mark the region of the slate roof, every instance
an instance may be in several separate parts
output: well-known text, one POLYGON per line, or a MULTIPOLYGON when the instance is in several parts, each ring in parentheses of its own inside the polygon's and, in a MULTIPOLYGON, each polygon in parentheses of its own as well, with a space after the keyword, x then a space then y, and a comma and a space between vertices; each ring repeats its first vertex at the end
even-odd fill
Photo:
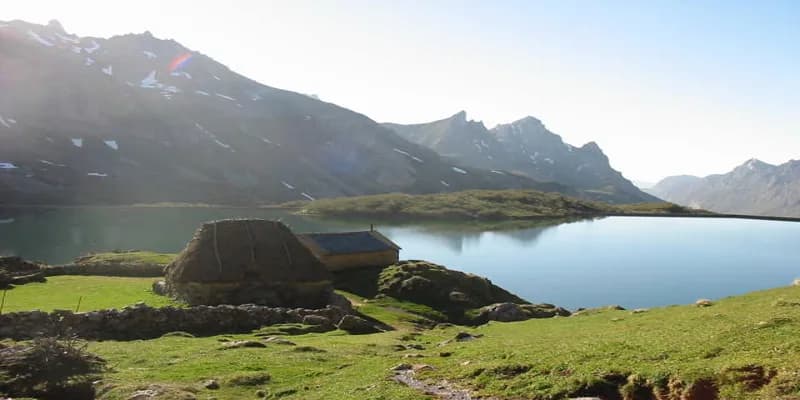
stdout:
POLYGON ((363 231, 359 232, 325 233, 313 233, 297 235, 302 239, 312 242, 321 250, 327 254, 346 254, 361 253, 380 252, 390 250, 400 250, 399 246, 381 234, 375 231, 363 231))

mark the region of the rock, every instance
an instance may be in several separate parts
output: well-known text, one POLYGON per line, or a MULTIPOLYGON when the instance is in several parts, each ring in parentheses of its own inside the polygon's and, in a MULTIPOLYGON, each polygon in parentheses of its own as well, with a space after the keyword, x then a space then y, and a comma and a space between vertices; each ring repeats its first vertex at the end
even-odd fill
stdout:
POLYGON ((435 368, 430 365, 426 364, 416 364, 412 366, 412 370, 415 372, 425 371, 434 370, 435 368))
POLYGON ((425 355, 418 353, 410 353, 408 354, 403 355, 404 360, 405 359, 412 358, 422 358, 426 357, 425 355))
POLYGON ((335 292, 331 292, 327 304, 331 306, 336 307, 348 314, 355 313, 351 302, 344 296, 340 294, 335 292))
POLYGON ((354 315, 345 315, 339 322, 337 325, 338 328, 351 334, 366 334, 377 333, 382 332, 369 322, 364 319, 354 315))
POLYGON ((465 341, 469 341, 477 339, 483 337, 483 335, 473 335, 469 333, 465 332, 460 332, 454 337, 455 341, 461 342, 465 341))
POLYGON ((322 316, 314 315, 305 315, 302 320, 302 324, 306 325, 319 326, 332 326, 331 321, 327 318, 322 316))
POLYGON ((213 379, 209 379, 211 380, 208 380, 203 383, 203 387, 210 390, 216 390, 220 388, 219 382, 213 379))
POLYGON ((453 353, 451 352, 440 352, 439 355, 441 357, 448 357, 452 356, 453 353))
POLYGON ((643 308, 638 308, 633 310, 632 309, 631 313, 634 314, 644 313, 648 311, 649 311, 649 309, 643 308))
POLYGON ((792 284, 794 286, 800 286, 800 278, 796 279, 795 279, 792 284))
POLYGON ((500 303, 491 305, 483 308, 481 313, 485 313, 488 320, 494 321, 505 322, 522 321, 530 318, 528 314, 516 303, 500 303))
POLYGON ((266 398, 267 396, 267 392, 264 390, 257 390, 255 393, 256 397, 261 398, 266 398))
POLYGON ((392 368, 389 370, 394 371, 405 371, 412 370, 413 366, 410 364, 404 363, 402 363, 392 368))
POLYGON ((223 345, 222 349, 250 348, 267 348, 266 344, 261 342, 246 340, 241 341, 235 341, 227 343, 223 345))
POLYGON ((165 281, 161 280, 153 283, 152 288, 152 290, 155 294, 164 296, 168 294, 167 291, 167 286, 165 281))
POLYGON ((271 336, 263 338, 264 342, 272 344, 283 345, 293 346, 297 345, 295 343, 285 339, 278 337, 272 336, 271 336))
POLYGON ((698 299, 695 303, 696 306, 699 307, 708 307, 713 305, 713 303, 711 300, 707 299, 698 299))

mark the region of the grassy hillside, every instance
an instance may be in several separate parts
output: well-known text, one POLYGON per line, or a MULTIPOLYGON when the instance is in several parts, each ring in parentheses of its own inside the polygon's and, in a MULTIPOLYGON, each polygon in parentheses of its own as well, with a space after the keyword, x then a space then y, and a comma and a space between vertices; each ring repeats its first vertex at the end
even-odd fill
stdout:
POLYGON ((460 192, 425 195, 392 194, 317 200, 306 203, 291 203, 287 206, 297 208, 303 214, 333 217, 354 217, 390 219, 421 218, 425 219, 482 220, 513 220, 547 218, 564 218, 580 216, 598 216, 614 214, 695 214, 700 212, 668 203, 651 203, 617 206, 605 203, 574 198, 555 193, 549 193, 531 190, 473 190, 460 192))
MULTIPOLYGON (((373 300, 347 294, 361 312, 394 325, 398 330, 379 334, 351 336, 339 331, 282 337, 295 345, 264 342, 263 335, 273 335, 275 326, 245 335, 225 335, 201 338, 169 336, 154 340, 121 342, 110 341, 90 343, 89 349, 107 359, 112 368, 103 377, 103 399, 126 399, 138 388, 154 387, 171 394, 159 398, 232 398, 347 399, 426 399, 423 394, 393 381, 391 368, 401 363, 429 366, 415 374, 419 380, 434 382, 447 381, 454 386, 501 399, 558 399, 573 396, 602 394, 613 399, 653 399, 652 392, 662 393, 664 399, 797 399, 800 395, 800 310, 800 287, 792 286, 718 300, 705 307, 689 305, 632 311, 607 309, 575 316, 510 323, 492 323, 476 328, 449 326, 420 331, 414 322, 432 310, 384 298, 373 300), (235 340, 253 340, 267 343, 265 348, 221 349, 226 342, 235 340), (464 343, 452 340, 462 330, 482 337, 464 343), (221 388, 213 390, 202 387, 206 379, 217 379, 221 388)), ((105 278, 102 285, 92 277, 72 277, 71 287, 105 286, 104 294, 116 293, 114 306, 140 301, 147 290, 142 281, 123 278, 105 278)), ((34 292, 22 287, 11 290, 18 300, 27 297, 29 308, 44 308, 42 299, 76 293, 54 278, 34 292)))
POLYGON ((94 253, 78 258, 75 263, 84 265, 93 264, 127 264, 131 265, 144 264, 161 265, 165 266, 174 260, 176 254, 155 253, 157 252, 133 250, 134 251, 118 251, 102 253, 94 253))

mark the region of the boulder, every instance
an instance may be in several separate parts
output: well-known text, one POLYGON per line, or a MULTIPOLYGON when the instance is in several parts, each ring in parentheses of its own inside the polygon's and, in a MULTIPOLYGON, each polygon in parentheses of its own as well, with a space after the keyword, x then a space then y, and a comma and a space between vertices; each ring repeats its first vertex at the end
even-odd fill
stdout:
POLYGON ((155 294, 164 296, 168 294, 167 285, 165 281, 161 280, 162 281, 158 281, 154 282, 152 286, 152 290, 155 294))
POLYGON ((337 325, 338 328, 351 334, 368 334, 382 332, 372 324, 366 320, 357 316, 353 315, 345 315, 339 322, 337 325))
POLYGON ((332 293, 331 276, 323 265, 297 238, 282 222, 257 219, 242 220, 224 220, 203 224, 186 247, 166 269, 166 284, 168 293, 193 305, 242 304, 249 303, 280 307, 322 308, 327 304, 332 293))

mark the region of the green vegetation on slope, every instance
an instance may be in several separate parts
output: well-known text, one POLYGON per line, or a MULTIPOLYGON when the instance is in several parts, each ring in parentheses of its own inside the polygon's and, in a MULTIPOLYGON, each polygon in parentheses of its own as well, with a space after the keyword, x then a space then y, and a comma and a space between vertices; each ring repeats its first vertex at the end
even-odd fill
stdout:
MULTIPOLYGON (((589 315, 509 323, 493 323, 471 330, 483 337, 463 342, 451 341, 464 327, 450 327, 421 331, 402 330, 372 335, 350 336, 337 332, 284 337, 297 345, 267 344, 266 348, 220 349, 224 340, 261 340, 257 333, 203 338, 168 337, 147 341, 93 343, 90 348, 116 366, 106 377, 106 382, 116 386, 105 398, 124 399, 135 388, 154 384, 182 388, 203 397, 249 398, 262 389, 272 398, 333 399, 413 399, 423 395, 390 380, 390 368, 400 363, 427 364, 434 369, 417 373, 419 379, 435 382, 444 379, 487 396, 506 398, 557 399, 569 396, 606 394, 610 399, 621 392, 640 396, 626 399, 650 399, 642 394, 659 390, 692 393, 709 386, 728 399, 795 399, 800 393, 800 377, 795 373, 800 367, 800 338, 796 333, 800 326, 800 288, 791 286, 722 300, 709 307, 675 306, 634 313, 630 311, 605 311, 589 315), (267 373, 271 379, 253 386, 235 384, 237 375, 267 373), (219 390, 202 389, 201 382, 214 378, 222 384, 219 390)), ((406 311, 379 307, 369 302, 358 309, 374 317, 386 319, 391 314, 406 315, 406 311)))
POLYGON ((287 207, 299 208, 302 214, 317 215, 331 217, 353 217, 387 219, 401 219, 412 218, 468 220, 472 219, 491 220, 501 220, 582 217, 623 214, 695 214, 700 212, 667 203, 660 203, 617 206, 605 203, 573 198, 556 193, 549 193, 531 190, 472 190, 459 192, 423 195, 391 194, 317 200, 305 203, 289 203, 287 207))
POLYGON ((154 294, 151 288, 154 278, 107 277, 101 276, 50 276, 45 283, 31 283, 16 287, 7 291, 3 313, 38 309, 42 311, 63 310, 75 310, 80 299, 80 311, 120 308, 142 302, 154 307, 159 307, 178 304, 165 297, 154 294))

